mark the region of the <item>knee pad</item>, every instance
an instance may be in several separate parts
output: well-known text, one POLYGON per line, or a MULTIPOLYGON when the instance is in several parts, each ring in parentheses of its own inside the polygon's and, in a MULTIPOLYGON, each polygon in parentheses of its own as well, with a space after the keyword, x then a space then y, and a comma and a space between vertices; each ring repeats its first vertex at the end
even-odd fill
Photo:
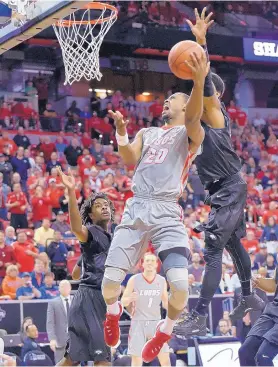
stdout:
POLYGON ((171 304, 175 309, 180 310, 184 309, 186 305, 188 297, 188 270, 185 268, 171 268, 173 269, 169 269, 166 275, 170 288, 171 296, 170 301, 171 299, 171 304))
POLYGON ((126 274, 124 270, 116 268, 110 267, 106 267, 102 283, 102 293, 104 298, 106 299, 110 299, 119 296, 120 290, 120 286, 123 281, 125 278, 126 274))

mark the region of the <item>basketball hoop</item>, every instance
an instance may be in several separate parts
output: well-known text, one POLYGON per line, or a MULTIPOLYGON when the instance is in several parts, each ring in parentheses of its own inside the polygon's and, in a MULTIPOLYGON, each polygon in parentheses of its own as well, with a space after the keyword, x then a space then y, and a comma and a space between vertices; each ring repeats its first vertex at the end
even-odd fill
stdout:
POLYGON ((56 35, 60 45, 64 62, 65 70, 65 81, 64 85, 71 84, 76 81, 80 81, 83 77, 89 81, 93 79, 100 81, 102 75, 99 69, 99 50, 105 36, 111 27, 117 19, 118 11, 113 5, 96 2, 88 3, 82 10, 81 20, 76 18, 79 12, 71 14, 67 20, 63 19, 58 20, 53 26, 56 35), (99 10, 101 13, 98 18, 92 19, 91 10, 99 10))

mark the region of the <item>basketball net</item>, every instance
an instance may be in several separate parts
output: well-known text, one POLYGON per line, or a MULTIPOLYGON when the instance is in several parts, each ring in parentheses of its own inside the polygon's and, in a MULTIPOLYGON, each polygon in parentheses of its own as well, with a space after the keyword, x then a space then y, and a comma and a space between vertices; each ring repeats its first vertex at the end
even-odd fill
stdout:
POLYGON ((99 56, 99 50, 105 36, 117 18, 117 9, 110 4, 94 3, 90 3, 86 9, 82 9, 83 13, 81 18, 76 19, 77 13, 80 17, 80 12, 71 14, 67 20, 62 19, 53 24, 53 27, 61 48, 65 69, 65 80, 64 85, 71 84, 76 81, 80 81, 83 77, 89 81, 93 79, 100 81, 102 74, 100 71, 99 56), (91 9, 97 9, 101 11, 101 14, 98 19, 91 19, 91 9), (106 11, 110 11, 110 16, 105 16, 106 11))

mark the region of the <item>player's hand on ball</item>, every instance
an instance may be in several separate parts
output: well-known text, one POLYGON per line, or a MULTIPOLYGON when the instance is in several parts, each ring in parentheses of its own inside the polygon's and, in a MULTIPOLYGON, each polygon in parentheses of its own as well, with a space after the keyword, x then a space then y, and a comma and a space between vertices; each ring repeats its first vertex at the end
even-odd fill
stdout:
POLYGON ((64 174, 61 168, 62 167, 57 167, 58 173, 62 180, 62 182, 64 185, 68 190, 72 190, 75 189, 75 179, 70 169, 69 170, 69 175, 64 174))
POLYGON ((111 117, 112 118, 113 118, 116 128, 118 134, 123 136, 126 135, 126 128, 128 123, 127 119, 125 122, 123 115, 118 111, 114 112, 110 110, 108 112, 111 117))
POLYGON ((210 20, 213 14, 212 12, 207 16, 205 16, 206 11, 206 7, 202 10, 201 17, 199 14, 197 9, 195 8, 194 12, 195 12, 196 23, 194 26, 193 24, 190 20, 186 20, 186 21, 195 37, 198 43, 205 44, 206 42, 206 34, 208 29, 214 22, 214 20, 210 20))
POLYGON ((192 80, 196 83, 204 83, 205 78, 208 73, 210 67, 210 63, 208 61, 207 63, 207 58, 205 52, 203 52, 201 56, 198 56, 194 51, 190 56, 191 60, 190 62, 186 61, 185 62, 187 66, 191 69, 192 75, 192 80))

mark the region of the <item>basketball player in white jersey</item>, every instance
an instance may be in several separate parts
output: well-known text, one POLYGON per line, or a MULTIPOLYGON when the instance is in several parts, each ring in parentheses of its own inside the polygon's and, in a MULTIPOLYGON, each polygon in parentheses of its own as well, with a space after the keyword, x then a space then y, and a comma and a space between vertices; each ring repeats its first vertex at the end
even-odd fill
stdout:
POLYGON ((102 284, 103 296, 107 306, 107 312, 104 324, 104 335, 107 346, 113 347, 118 344, 120 337, 119 321, 122 311, 122 306, 118 300, 121 288, 121 284, 127 272, 131 270, 138 262, 146 250, 149 242, 151 241, 162 263, 170 289, 167 317, 157 329, 154 337, 145 344, 142 353, 142 357, 145 362, 150 362, 159 354, 164 345, 170 338, 176 321, 187 303, 188 295, 188 260, 190 253, 187 233, 182 220, 182 209, 178 204, 177 200, 182 193, 186 184, 190 165, 204 138, 204 130, 200 122, 203 109, 203 97, 204 81, 209 69, 205 54, 198 56, 194 52, 191 56, 191 64, 188 64, 192 71, 192 77, 194 84, 190 97, 182 93, 177 93, 169 97, 165 102, 162 116, 166 124, 163 128, 153 127, 140 130, 132 144, 129 143, 126 127, 127 123, 119 112, 109 111, 115 122, 119 153, 124 163, 128 165, 132 164, 136 166, 132 187, 134 197, 127 201, 121 223, 117 226, 107 258, 105 272, 102 284))
MULTIPOLYGON (((128 353, 132 358, 132 366, 142 366, 143 362, 141 354, 144 345, 155 333, 158 323, 161 319, 161 303, 166 310, 168 306, 168 299, 167 284, 165 278, 157 274, 157 268, 158 264, 157 257, 151 253, 145 253, 143 260, 143 272, 132 276, 129 280, 121 300, 124 307, 126 307, 132 303, 133 309, 128 344, 128 353)), ((159 361, 161 366, 171 366, 169 355, 169 349, 168 344, 165 343, 158 356, 159 361)))

